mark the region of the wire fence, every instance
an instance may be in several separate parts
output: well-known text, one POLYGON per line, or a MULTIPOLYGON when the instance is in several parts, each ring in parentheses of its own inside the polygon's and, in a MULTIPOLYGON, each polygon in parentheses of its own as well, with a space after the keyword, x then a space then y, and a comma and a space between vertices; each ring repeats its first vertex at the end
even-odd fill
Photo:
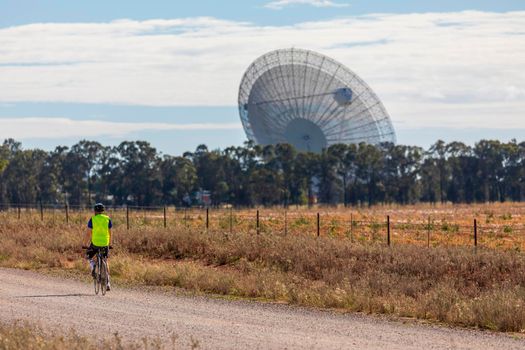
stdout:
MULTIPOLYGON (((243 209, 229 208, 185 208, 169 206, 111 206, 106 209, 116 228, 129 230, 147 227, 162 229, 184 229, 196 232, 234 234, 242 232, 252 234, 313 235, 347 239, 358 242, 372 242, 389 245, 407 243, 430 247, 439 246, 481 246, 521 250, 525 249, 525 221, 521 214, 516 215, 508 214, 501 219, 496 220, 490 214, 467 217, 463 214, 460 218, 440 214, 428 215, 406 215, 402 211, 369 215, 358 210, 321 208, 306 209, 278 208, 243 209)), ((85 226, 92 213, 89 207, 51 204, 2 204, 0 208, 0 214, 23 221, 28 219, 39 222, 43 225, 60 224, 85 226)))

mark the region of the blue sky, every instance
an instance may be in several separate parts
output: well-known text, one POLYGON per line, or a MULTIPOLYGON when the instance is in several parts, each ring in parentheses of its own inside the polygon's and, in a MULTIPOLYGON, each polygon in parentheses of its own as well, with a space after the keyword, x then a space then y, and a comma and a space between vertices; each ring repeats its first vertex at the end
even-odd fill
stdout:
POLYGON ((93 0, 89 1, 53 0, 0 0, 3 14, 0 18, 0 27, 39 22, 105 22, 120 18, 129 18, 139 20, 162 18, 196 17, 207 16, 238 21, 247 21, 258 24, 271 25, 280 25, 311 21, 315 21, 337 17, 375 13, 450 12, 467 10, 494 11, 498 12, 523 10, 525 6, 522 0, 442 0, 438 1, 406 0, 333 0, 334 4, 348 4, 344 7, 334 6, 319 7, 302 4, 293 4, 283 7, 283 11, 266 7, 272 0, 202 0, 194 1, 152 0, 148 1, 126 0, 93 0))
POLYGON ((482 138, 524 140, 525 79, 525 4, 521 1, 351 1, 335 0, 197 1, 0 1, 0 124, 0 138, 15 137, 28 147, 51 149, 60 144, 71 145, 84 137, 115 145, 126 139, 146 139, 164 153, 178 154, 204 143, 213 149, 242 144, 245 139, 236 108, 237 89, 244 71, 255 58, 272 49, 294 46, 319 51, 343 63, 363 78, 381 98, 392 118, 400 143, 426 146, 439 138, 471 143, 482 138))

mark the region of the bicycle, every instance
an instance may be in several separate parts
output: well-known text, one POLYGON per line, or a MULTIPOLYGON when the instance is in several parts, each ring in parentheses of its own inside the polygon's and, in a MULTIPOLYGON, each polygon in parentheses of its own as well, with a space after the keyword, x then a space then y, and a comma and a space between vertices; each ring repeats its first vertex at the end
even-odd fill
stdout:
MULTIPOLYGON (((107 283, 109 279, 109 276, 106 257, 104 257, 103 253, 103 249, 97 249, 96 257, 93 276, 94 287, 96 296, 100 290, 103 296, 106 294, 106 289, 107 283)), ((82 246, 82 248, 87 250, 90 247, 82 246)), ((110 245, 107 249, 113 249, 110 245)))

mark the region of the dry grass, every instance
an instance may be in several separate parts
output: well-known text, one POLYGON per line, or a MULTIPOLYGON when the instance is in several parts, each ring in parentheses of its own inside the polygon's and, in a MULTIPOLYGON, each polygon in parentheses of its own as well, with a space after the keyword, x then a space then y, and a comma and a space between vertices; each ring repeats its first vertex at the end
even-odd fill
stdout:
POLYGON ((17 322, 13 324, 4 324, 0 323, 0 349, 11 350, 93 350, 101 349, 116 350, 122 350, 126 349, 135 350, 145 349, 158 350, 182 348, 190 348, 194 349, 198 347, 198 342, 192 341, 188 347, 177 346, 177 336, 172 336, 170 345, 168 346, 159 339, 153 339, 145 338, 140 341, 131 341, 123 340, 118 334, 114 334, 113 337, 105 339, 96 339, 80 336, 74 329, 67 332, 63 332, 55 330, 45 330, 41 327, 37 325, 28 323, 17 322))
MULTIPOLYGON (((493 248, 525 251, 525 203, 493 203, 489 204, 459 205, 444 204, 395 205, 342 208, 329 207, 311 208, 304 207, 276 208, 260 208, 260 233, 317 236, 317 213, 320 213, 320 236, 347 238, 362 243, 378 242, 386 243, 386 217, 390 215, 392 243, 407 243, 425 246, 473 246, 473 221, 477 219, 478 233, 478 245, 493 248)), ((206 211, 202 209, 186 210, 167 208, 166 221, 168 228, 175 230, 189 229, 193 232, 247 233, 256 234, 256 209, 233 210, 227 209, 210 209, 208 231, 206 227, 206 211)), ((136 228, 163 228, 163 208, 147 210, 130 208, 130 226, 136 228)), ((64 208, 48 209, 44 211, 44 225, 48 227, 54 225, 63 225, 65 218, 64 208)), ((71 226, 84 228, 89 212, 73 211, 68 214, 71 226)), ((126 210, 122 209, 110 211, 115 223, 121 227, 126 225, 126 210)), ((21 221, 38 221, 41 213, 37 210, 24 210, 20 211, 21 221)), ((8 215, 15 220, 18 214, 15 208, 8 215)))
MULTIPOLYGON (((317 236, 317 213, 320 213, 320 236, 345 237, 360 242, 386 242, 386 219, 390 215, 392 242, 397 243, 405 243, 436 246, 473 245, 473 225, 476 218, 478 229, 478 245, 493 248, 525 250, 525 203, 496 203, 492 204, 460 205, 437 205, 423 204, 407 206, 391 205, 357 208, 309 208, 304 207, 284 209, 280 208, 259 209, 260 215, 260 233, 317 236)), ((256 210, 210 209, 208 231, 229 232, 231 222, 231 233, 256 233, 256 210)), ((201 209, 175 211, 168 208, 167 221, 168 227, 181 229, 187 227, 195 232, 206 232, 206 211, 201 209)), ((154 212, 131 210, 131 225, 145 227, 150 226, 163 227, 163 214, 161 210, 154 212)), ((117 220, 125 225, 125 212, 115 212, 117 220)))
MULTIPOLYGON (((502 331, 525 332, 525 256, 518 250, 467 247, 455 244, 427 248, 420 245, 397 243, 389 249, 380 241, 363 241, 339 235, 323 235, 318 238, 310 234, 292 233, 288 235, 263 233, 257 236, 253 230, 228 235, 229 229, 212 228, 208 234, 189 225, 177 224, 165 229, 150 222, 127 231, 125 227, 117 225, 114 231, 116 248, 111 260, 113 281, 147 285, 175 286, 197 291, 239 297, 258 298, 302 305, 421 318, 455 325, 484 328, 502 331)), ((84 229, 74 223, 67 226, 57 220, 41 223, 39 217, 23 222, 4 216, 0 222, 0 265, 30 269, 57 267, 85 275, 87 268, 80 251, 84 229)), ((396 208, 397 215, 416 220, 415 213, 407 214, 396 208)), ((509 207, 496 207, 494 216, 498 221, 499 211, 508 212, 509 207)), ((520 214, 515 212, 510 214, 514 221, 520 214)), ((456 210, 462 215, 464 207, 456 210)))

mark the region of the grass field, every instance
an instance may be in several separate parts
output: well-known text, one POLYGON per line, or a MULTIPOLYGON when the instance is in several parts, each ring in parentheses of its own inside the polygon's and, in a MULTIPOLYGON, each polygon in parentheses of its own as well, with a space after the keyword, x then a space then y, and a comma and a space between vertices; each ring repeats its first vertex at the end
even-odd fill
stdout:
MULTIPOLYGON (((490 205, 379 207, 363 209, 288 209, 285 217, 284 209, 264 209, 259 212, 259 234, 257 234, 255 210, 231 211, 224 209, 210 211, 207 231, 206 212, 202 210, 182 211, 167 210, 165 229, 163 210, 151 211, 130 210, 130 227, 127 231, 125 210, 110 212, 115 221, 113 254, 111 261, 113 281, 121 284, 148 285, 181 287, 192 291, 326 308, 418 318, 455 325, 484 328, 502 331, 525 332, 525 273, 524 244, 525 204, 491 204, 490 205), (390 216, 392 246, 386 246, 386 215, 390 216), (478 248, 473 249, 473 219, 478 221, 478 248), (317 212, 320 216, 320 237, 317 237, 317 212), (430 249, 427 240, 430 232, 430 249)), ((28 269, 56 269, 87 277, 87 264, 82 258, 81 247, 89 212, 69 212, 69 224, 65 224, 64 211, 46 211, 42 221, 39 212, 22 211, 20 220, 16 211, 0 212, 0 265, 28 269)))
MULTIPOLYGON (((408 206, 391 205, 360 208, 325 207, 311 208, 304 207, 247 209, 239 210, 210 208, 209 210, 196 208, 188 209, 174 208, 130 207, 127 215, 126 208, 115 208, 109 211, 117 227, 121 228, 128 225, 133 228, 164 228, 197 232, 240 233, 260 233, 290 235, 328 236, 335 238, 347 238, 353 241, 365 243, 373 242, 378 243, 387 243, 387 220, 390 220, 391 244, 408 243, 426 246, 474 246, 474 220, 477 227, 477 242, 479 246, 494 248, 511 249, 521 251, 525 249, 525 203, 494 203, 471 205, 436 205, 424 204, 408 206), (319 230, 317 220, 319 214, 319 230)), ((29 210, 13 208, 3 214, 24 222, 28 220, 36 223, 39 219, 47 227, 69 223, 68 227, 84 227, 91 212, 70 209, 67 214, 64 207, 53 208, 49 206, 41 213, 39 208, 29 210)))
POLYGON ((98 349, 117 350, 127 349, 138 350, 161 350, 185 348, 196 349, 199 347, 199 342, 194 340, 187 346, 178 342, 175 334, 171 338, 171 344, 167 345, 163 343, 158 339, 143 338, 141 342, 131 342, 122 338, 116 333, 111 338, 99 339, 81 336, 74 330, 65 331, 44 329, 36 324, 18 322, 14 324, 4 324, 0 323, 0 349, 13 350, 21 349, 42 350, 94 350, 98 349))

